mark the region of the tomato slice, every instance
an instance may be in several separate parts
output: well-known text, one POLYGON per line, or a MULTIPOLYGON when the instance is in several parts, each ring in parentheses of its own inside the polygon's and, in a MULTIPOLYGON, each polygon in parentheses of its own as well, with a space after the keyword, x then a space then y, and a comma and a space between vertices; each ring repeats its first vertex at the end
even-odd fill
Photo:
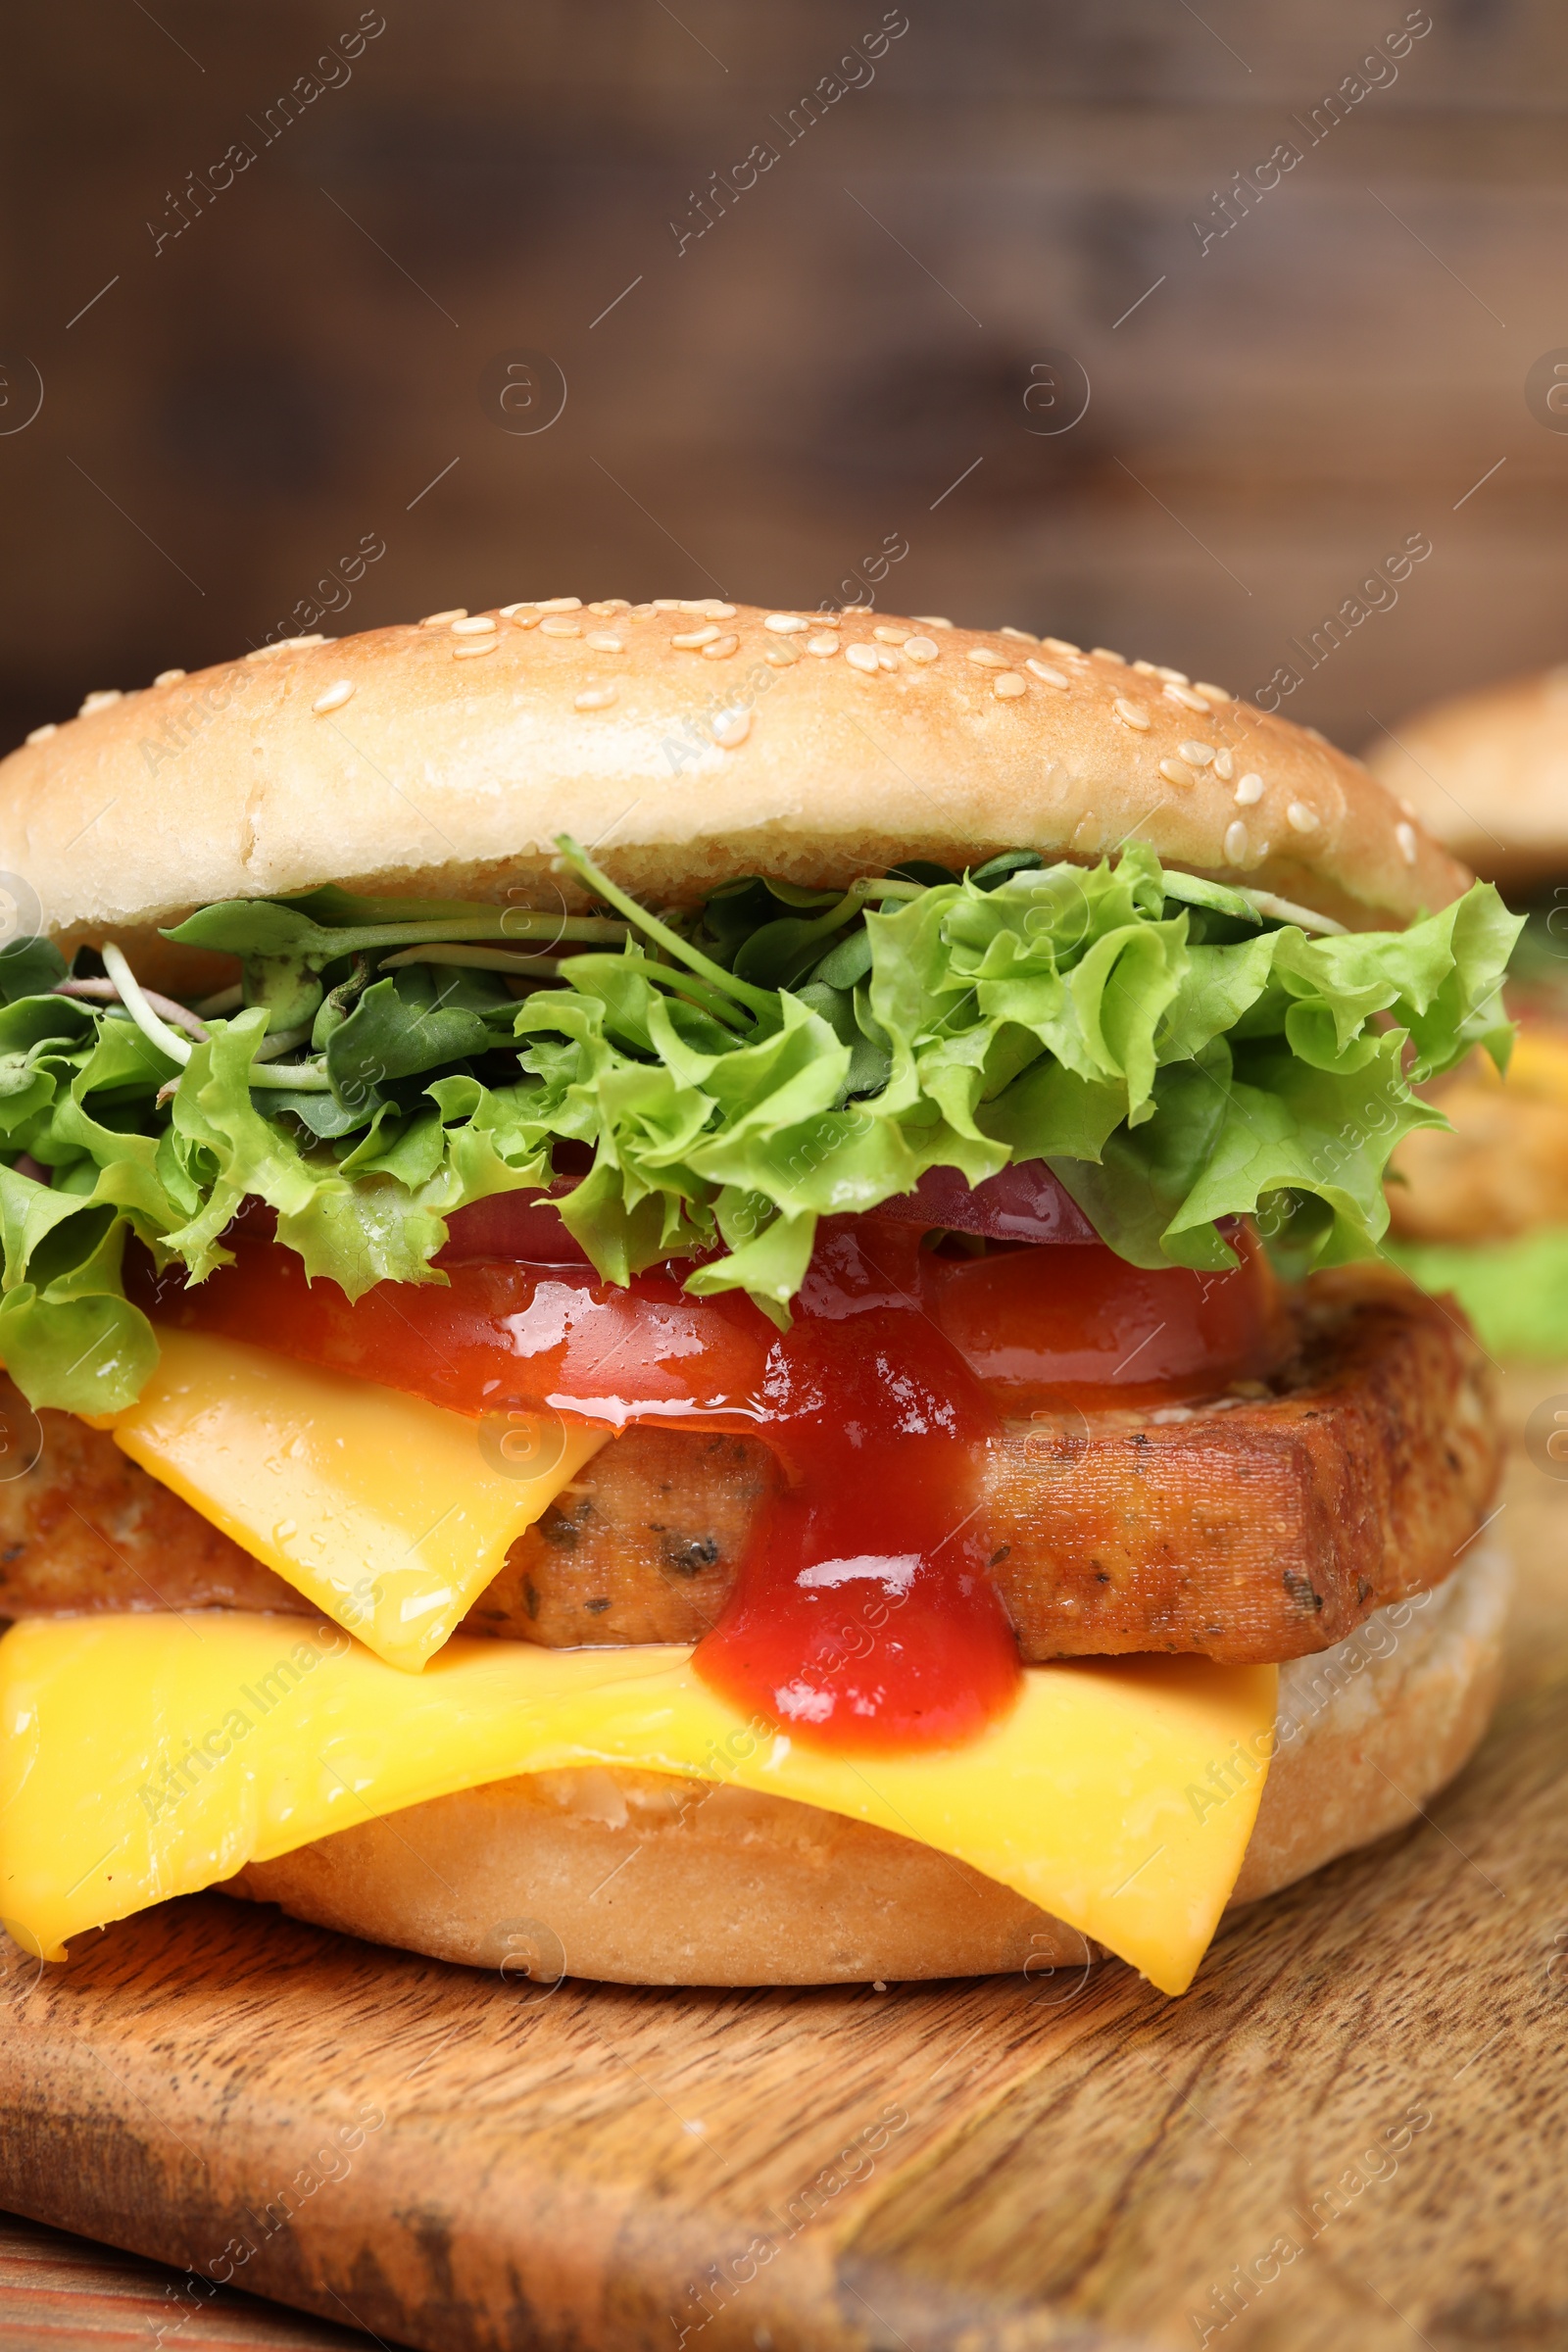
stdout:
POLYGON ((974 1258, 942 1260, 935 1281, 935 1310, 943 1331, 1006 1410, 1022 1415, 1068 1393, 1085 1402, 1102 1397, 1131 1404, 1210 1392, 1238 1377, 1258 1377, 1279 1357, 1285 1339, 1282 1299, 1265 1252, 1246 1228, 1232 1237, 1239 1263, 1230 1271, 1206 1273, 1181 1268, 1142 1269, 1128 1265, 1102 1244, 1008 1250, 974 1258))
POLYGON ((229 1237, 235 1260, 194 1288, 182 1289, 169 1273, 155 1282, 144 1254, 127 1257, 127 1290, 157 1321, 217 1333, 410 1393, 472 1417, 510 1406, 545 1409, 620 1428, 635 1420, 689 1420, 700 1426, 742 1430, 754 1423, 773 1326, 743 1297, 707 1301, 686 1298, 675 1275, 662 1270, 639 1276, 629 1289, 604 1283, 591 1266, 488 1260, 450 1265, 443 1284, 378 1284, 354 1303, 329 1280, 308 1281, 299 1256, 274 1242, 229 1237))

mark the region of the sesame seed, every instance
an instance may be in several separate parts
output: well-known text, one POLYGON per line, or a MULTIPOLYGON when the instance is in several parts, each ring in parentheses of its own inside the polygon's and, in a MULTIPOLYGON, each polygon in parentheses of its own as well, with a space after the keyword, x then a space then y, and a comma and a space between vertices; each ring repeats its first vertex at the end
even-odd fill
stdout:
POLYGON ((909 633, 905 627, 886 624, 878 624, 873 629, 873 637, 880 642, 896 647, 902 647, 909 633))
POLYGON ((561 613, 580 611, 582 607, 582 599, 575 597, 559 597, 540 601, 540 612, 547 613, 561 613))
POLYGON ((799 659, 798 649, 786 641, 780 641, 764 647, 763 660, 772 666, 794 666, 799 659))
POLYGON ((1215 775, 1227 783, 1233 779, 1235 772, 1235 756, 1232 750, 1227 747, 1219 751, 1214 761, 1215 775))
POLYGON ((1112 706, 1114 714, 1126 725, 1140 731, 1148 731, 1152 724, 1150 714, 1139 706, 1124 698, 1117 697, 1112 706))
POLYGON ((617 688, 612 684, 601 684, 583 690, 574 695, 573 708, 579 710, 590 710, 608 708, 616 701, 617 688))
POLYGON ((1249 838, 1246 826, 1240 819, 1232 821, 1226 828, 1223 844, 1225 858, 1230 864, 1240 866, 1246 861, 1249 854, 1249 838))
POLYGON ((116 689, 90 691, 80 705, 77 716, 85 716, 113 706, 122 699, 122 690, 116 689))
POLYGON ((733 633, 716 637, 702 648, 703 659, 718 660, 730 658, 738 650, 739 638, 737 634, 733 633))
POLYGON ((1030 644, 1037 644, 1041 641, 1035 633, 1007 624, 1002 624, 999 633, 1030 644))
POLYGON ((645 602, 627 607, 627 617, 633 620, 642 620, 652 616, 656 609, 652 603, 645 602))
POLYGON ((698 650, 719 639, 720 633, 715 624, 708 623, 697 630, 674 634, 669 641, 672 647, 682 650, 698 650))
POLYGON ((915 635, 905 639, 902 651, 906 660, 920 664, 932 663, 940 660, 940 647, 929 637, 915 635))
POLYGON ((630 610, 627 600, 618 598, 594 601, 586 609, 597 617, 608 617, 630 610))
POLYGON ((1327 748, 1333 748, 1328 737, 1317 727, 1308 724, 1303 726, 1302 731, 1313 739, 1327 748))
POLYGON ((466 636, 480 636, 495 633, 497 626, 496 620, 485 615, 471 617, 466 616, 451 623, 451 630, 454 635, 466 636))
POLYGON ((945 630, 951 630, 956 624, 945 616, 927 614, 923 615, 916 614, 911 616, 924 627, 945 630))
POLYGON ((1155 665, 1154 673, 1167 683, 1184 686, 1190 683, 1187 673, 1166 665, 1155 665))
POLYGON ((25 740, 28 745, 37 745, 49 740, 58 733, 58 722, 46 722, 30 731, 26 736, 25 740))
POLYGON ((970 662, 983 667, 1002 670, 1010 667, 1008 658, 992 648, 984 646, 966 648, 966 658, 970 662))
POLYGON ((625 652, 625 640, 611 630, 589 631, 585 639, 586 645, 594 650, 612 653, 625 652))
POLYGON ((1287 809, 1287 818, 1291 827, 1298 833, 1309 834, 1317 829, 1320 821, 1316 811, 1307 805, 1299 801, 1292 801, 1287 809))
POLYGON ((296 650, 313 647, 329 641, 320 633, 314 634, 294 636, 280 641, 280 650, 296 650))
POLYGON ((657 599, 652 602, 651 611, 658 612, 668 612, 684 611, 686 607, 680 600, 670 599, 657 599))
POLYGON ((541 635, 557 638, 575 638, 581 635, 580 623, 572 616, 559 612, 547 614, 540 622, 541 635))
POLYGON ((313 713, 323 714, 339 709, 349 701, 355 692, 354 682, 347 679, 340 679, 326 688, 312 704, 313 713))
POLYGON ((1145 660, 1139 659, 1133 661, 1130 665, 1133 670, 1141 675, 1155 676, 1159 674, 1154 664, 1145 660))
POLYGON ((1248 772, 1238 780, 1234 797, 1236 804, 1243 807, 1254 805, 1262 799, 1264 788, 1263 779, 1255 772, 1248 772))
POLYGON ((1183 683, 1168 680, 1164 685, 1162 691, 1164 697, 1184 708, 1207 715, 1208 706, 1202 699, 1183 683))
POLYGON ((1015 671, 1004 671, 995 677, 993 685, 994 698, 1001 700, 1012 700, 1025 696, 1028 690, 1026 677, 1015 671))
POLYGON ((1191 766, 1201 768, 1216 759, 1216 747, 1203 741, 1194 739, 1182 742, 1178 747, 1180 757, 1191 766))
POLYGON ((710 599, 705 601, 701 608, 708 617, 714 620, 726 620, 736 617, 737 609, 734 605, 718 600, 710 599))
POLYGON ((453 608, 424 616, 418 624, 421 628, 430 628, 450 623, 466 616, 467 608, 453 608))
POLYGON ((804 632, 811 626, 810 622, 800 614, 781 612, 767 613, 764 619, 764 628, 779 635, 791 635, 804 632))
POLYGON ((153 682, 155 687, 166 687, 181 681, 188 675, 184 668, 175 667, 164 670, 157 674, 153 682))
POLYGON ((1194 690, 1210 702, 1222 704, 1228 703, 1234 699, 1228 690, 1214 684, 1202 681, 1194 681, 1194 690))
POLYGON ((1064 657, 1081 656, 1081 648, 1070 641, 1063 640, 1058 637, 1046 636, 1040 641, 1045 649, 1064 657))
POLYGON ((1407 798, 1403 796, 1398 796, 1397 805, 1404 815, 1413 820, 1417 817, 1418 811, 1414 804, 1407 798))
POLYGON ((676 609, 684 613, 699 617, 707 617, 709 599, 685 599, 679 601, 676 609))
POLYGON ((710 720, 710 730, 715 741, 723 748, 734 748, 743 742, 749 734, 752 722, 752 712, 743 708, 715 713, 710 720))
POLYGON ((495 651, 499 643, 498 637, 490 636, 461 640, 453 644, 452 651, 453 659, 469 659, 489 655, 495 651))
POLYGON ((873 646, 863 643, 853 643, 846 650, 845 659, 851 666, 864 673, 875 673, 879 667, 876 650, 873 646))
POLYGON ((1090 658, 1105 661, 1123 666, 1127 665, 1125 657, 1111 649, 1101 646, 1092 649, 1090 658))
POLYGON ((532 615, 537 619, 538 612, 538 605, 530 600, 519 600, 499 609, 501 617, 509 619, 517 619, 520 625, 532 625, 528 619, 518 619, 522 615, 532 615))
POLYGON ((1032 675, 1059 691, 1071 691, 1071 680, 1066 674, 1050 664, 1030 657, 1025 663, 1025 667, 1032 675))
POLYGON ((900 666, 897 657, 891 650, 884 647, 877 649, 878 667, 886 671, 897 672, 900 666))
POLYGON ((1180 787, 1190 786, 1194 780, 1193 770, 1175 758, 1161 758, 1158 764, 1159 772, 1169 783, 1180 787))
POLYGON ((807 642, 806 651, 819 658, 831 658, 839 652, 842 640, 835 634, 823 633, 810 637, 807 642))
POLYGON ((1411 866, 1416 862, 1418 851, 1417 837, 1413 826, 1408 821, 1401 821, 1396 828, 1396 838, 1404 861, 1411 866))

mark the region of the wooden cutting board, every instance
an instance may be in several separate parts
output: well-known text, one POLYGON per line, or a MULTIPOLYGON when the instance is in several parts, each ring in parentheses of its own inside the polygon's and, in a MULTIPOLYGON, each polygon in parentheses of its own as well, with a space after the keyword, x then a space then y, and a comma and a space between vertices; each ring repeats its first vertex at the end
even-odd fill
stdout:
MULTIPOLYGON (((1511 1472, 1507 1514, 1527 1569, 1508 1692, 1484 1751, 1425 1821, 1230 1924, 1186 2000, 1169 2002, 1114 1964, 1090 1977, 871 1989, 689 1993, 509 1983, 323 1935, 219 1896, 192 1898, 116 1927, 68 1967, 39 1972, 7 1948, 0 2030, 0 2205, 416 2347, 546 2352, 1033 2352, 1034 2346, 1395 2349, 1568 2344, 1568 2237, 1562 2208, 1568 2120, 1568 1490, 1523 1459, 1511 1472)), ((1515 1418, 1568 1376, 1515 1387, 1515 1418)), ((194 2320, 162 2339, 182 2352, 199 2334, 194 2320)))

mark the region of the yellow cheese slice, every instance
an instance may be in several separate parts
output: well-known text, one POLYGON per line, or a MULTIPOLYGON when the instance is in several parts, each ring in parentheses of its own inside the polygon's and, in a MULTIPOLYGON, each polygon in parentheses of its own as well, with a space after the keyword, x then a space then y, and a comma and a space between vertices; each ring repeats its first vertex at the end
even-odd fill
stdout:
POLYGON ((591 1764, 625 1764, 770 1791, 893 1831, 951 1854, 1101 1940, 1172 1994, 1186 1989, 1231 1892, 1250 1834, 1274 1732, 1278 1670, 1180 1658, 1064 1662, 1026 1670, 1015 1706, 962 1749, 889 1757, 835 1758, 731 1707, 700 1680, 681 1646, 555 1651, 457 1636, 416 1679, 392 1670, 333 1627, 259 1615, 211 1613, 23 1621, 0 1640, 0 1914, 24 1948, 58 1958, 68 1937, 373 1816, 514 1774, 591 1764))
POLYGON ((390 1664, 416 1671, 443 1644, 502 1566, 507 1550, 606 1441, 608 1433, 515 1412, 487 1424, 358 1378, 316 1369, 266 1349, 205 1335, 163 1329, 160 1363, 135 1403, 119 1415, 95 1417, 126 1453, 390 1664))

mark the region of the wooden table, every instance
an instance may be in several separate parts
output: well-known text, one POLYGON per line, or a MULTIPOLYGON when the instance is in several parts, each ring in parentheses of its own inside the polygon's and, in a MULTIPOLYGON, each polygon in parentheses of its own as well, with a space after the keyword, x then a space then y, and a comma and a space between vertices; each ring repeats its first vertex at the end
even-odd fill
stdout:
POLYGON ((367 2340, 359 2331, 334 2327, 228 2288, 198 2287, 186 2275, 14 2216, 0 2215, 0 2342, 7 2352, 111 2352, 115 2346, 145 2346, 161 2342, 178 2352, 353 2352, 367 2340))
MULTIPOLYGON (((1398 2352, 1568 2344, 1568 2238, 1562 2208, 1568 2060, 1568 1491, 1521 1456, 1510 1471, 1506 1510, 1526 1570, 1506 1694, 1484 1751, 1424 1823, 1334 1867, 1227 1927, 1190 1997, 1169 2003, 1116 1965, 1079 1980, 695 1994, 564 1984, 554 1994, 333 1937, 212 1896, 126 1921, 11 2006, 0 2041, 0 2203, 417 2347, 564 2352, 1019 2352, 1223 2344, 1225 2352, 1398 2352), (316 2153, 346 2132, 359 2139, 328 2180, 316 2153)), ((0 2343, 151 2341, 169 2276, 48 2234, 0 2239, 0 2343)), ((204 2301, 171 2344, 338 2343, 335 2332, 228 2296, 204 2301)), ((1509 1376, 1510 1419, 1568 1388, 1568 1372, 1509 1376)))

